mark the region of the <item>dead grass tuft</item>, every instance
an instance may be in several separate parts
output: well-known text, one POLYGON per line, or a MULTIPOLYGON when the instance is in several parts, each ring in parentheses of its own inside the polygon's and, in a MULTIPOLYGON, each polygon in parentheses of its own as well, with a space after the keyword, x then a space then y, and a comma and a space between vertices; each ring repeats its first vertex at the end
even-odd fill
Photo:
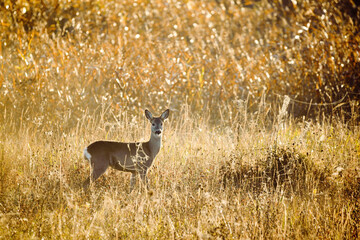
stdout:
POLYGON ((222 176, 222 183, 224 188, 231 187, 240 188, 244 190, 256 192, 263 191, 275 191, 280 189, 286 191, 297 192, 301 190, 306 192, 308 188, 306 185, 306 177, 309 173, 310 166, 305 156, 296 152, 295 149, 283 148, 279 148, 277 149, 271 149, 266 151, 265 159, 257 159, 251 164, 244 162, 242 155, 236 156, 231 156, 230 160, 226 161, 220 169, 220 173, 222 176))
POLYGON ((267 152, 265 161, 264 162, 265 166, 264 173, 264 177, 269 184, 276 190, 277 188, 281 188, 287 191, 297 192, 301 190, 308 191, 309 187, 306 187, 306 177, 310 170, 309 162, 304 155, 297 153, 294 148, 279 148, 275 149, 272 149, 267 152))

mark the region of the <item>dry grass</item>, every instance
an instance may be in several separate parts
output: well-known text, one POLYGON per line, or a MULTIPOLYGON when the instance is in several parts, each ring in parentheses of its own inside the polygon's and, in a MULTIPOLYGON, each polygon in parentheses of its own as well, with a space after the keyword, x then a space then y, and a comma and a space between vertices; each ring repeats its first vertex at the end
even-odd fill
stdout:
POLYGON ((284 1, 131 1, 119 3, 108 1, 1 1, 0 2, 0 204, 0 239, 198 239, 354 239, 360 237, 360 161, 359 96, 360 62, 359 9, 352 1, 297 1, 297 6, 284 1), (162 149, 149 173, 152 192, 138 190, 128 195, 129 175, 111 169, 94 184, 89 195, 82 192, 81 183, 88 176, 90 168, 82 155, 83 148, 93 140, 106 139, 122 141, 146 140, 150 129, 143 115, 144 107, 158 113, 168 107, 172 110, 166 126, 162 149), (292 98, 282 106, 283 94, 292 98), (297 100, 321 104, 311 105, 297 100))
MULTIPOLYGON (((273 131, 249 126, 241 133, 242 141, 238 142, 236 133, 225 125, 212 127, 191 115, 186 116, 183 110, 180 115, 185 117, 173 118, 167 123, 163 148, 149 174, 152 190, 151 194, 138 190, 128 195, 129 175, 110 169, 93 187, 91 193, 83 194, 81 183, 89 173, 89 166, 82 156, 82 148, 88 143, 96 139, 134 140, 144 138, 149 131, 149 126, 143 127, 141 117, 131 121, 123 117, 109 129, 110 124, 88 115, 81 120, 77 127, 66 133, 50 134, 39 132, 24 123, 18 131, 14 129, 3 130, 0 152, 1 222, 0 233, 4 239, 13 238, 160 238, 164 239, 175 238, 292 238, 296 239, 311 238, 353 238, 359 235, 359 225, 360 164, 360 132, 358 128, 352 131, 338 121, 335 127, 326 123, 321 125, 309 122, 296 123, 287 119, 284 128, 279 131, 277 150, 271 149, 274 145, 273 131)), ((11 128, 11 119, 7 124, 11 128)), ((105 115, 112 114, 106 110, 105 115)))
POLYGON ((276 1, 244 1, 248 4, 253 3, 252 8, 246 8, 236 1, 187 1, 183 3, 174 1, 132 1, 120 3, 109 1, 56 1, 7 1, 0 3, 2 17, 0 27, 0 64, 1 108, 14 108, 15 117, 23 116, 49 129, 56 122, 62 121, 65 128, 74 126, 85 110, 94 111, 103 103, 108 103, 114 109, 127 111, 132 114, 151 106, 154 110, 167 105, 176 109, 186 102, 195 112, 212 109, 213 115, 218 115, 218 105, 229 108, 229 119, 235 112, 233 100, 248 99, 248 107, 255 111, 265 95, 268 102, 282 101, 281 95, 286 94, 293 99, 315 103, 328 103, 343 99, 339 104, 320 107, 292 102, 291 112, 298 116, 307 115, 316 116, 320 109, 329 115, 336 115, 342 112, 347 119, 351 118, 351 107, 358 108, 360 71, 359 48, 360 39, 357 7, 350 0, 339 3, 300 1, 294 10, 288 10, 276 1), (60 112, 53 115, 54 104, 60 112))

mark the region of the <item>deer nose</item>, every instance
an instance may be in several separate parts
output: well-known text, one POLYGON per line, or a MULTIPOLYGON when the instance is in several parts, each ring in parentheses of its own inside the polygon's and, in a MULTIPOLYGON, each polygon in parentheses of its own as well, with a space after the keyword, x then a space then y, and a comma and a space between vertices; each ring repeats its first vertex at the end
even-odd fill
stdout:
POLYGON ((157 130, 156 132, 155 130, 155 134, 160 135, 161 134, 161 130, 157 130))

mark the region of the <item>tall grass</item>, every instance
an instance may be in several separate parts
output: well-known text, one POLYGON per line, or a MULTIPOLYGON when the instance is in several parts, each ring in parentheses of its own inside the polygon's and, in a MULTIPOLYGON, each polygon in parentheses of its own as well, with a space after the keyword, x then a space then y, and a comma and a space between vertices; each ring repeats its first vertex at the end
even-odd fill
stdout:
POLYGON ((360 196, 359 67, 359 7, 352 1, 239 1, 83 1, 21 1, 0 1, 0 239, 74 238, 183 239, 279 239, 354 239, 359 237, 360 196), (90 167, 82 155, 83 148, 94 140, 140 141, 148 139, 150 128, 143 114, 144 107, 158 113, 168 107, 172 112, 165 127, 163 147, 149 173, 151 193, 138 189, 129 195, 128 190, 130 176, 126 173, 110 170, 95 183, 87 195, 80 186, 90 173, 90 167))
MULTIPOLYGON (((166 125, 164 144, 162 150, 149 174, 152 190, 150 195, 139 189, 128 195, 129 175, 111 169, 95 183, 88 195, 81 190, 81 182, 88 176, 90 168, 87 162, 83 160, 82 148, 95 139, 109 139, 129 141, 148 138, 149 126, 143 124, 143 116, 131 120, 124 116, 117 122, 105 122, 103 116, 86 115, 75 128, 64 133, 56 126, 57 133, 38 132, 30 123, 24 123, 19 130, 11 129, 13 120, 7 120, 6 127, 2 132, 0 154, 1 220, 0 235, 4 238, 127 238, 246 238, 355 238, 359 233, 359 168, 360 130, 349 131, 347 126, 338 121, 335 126, 325 123, 284 121, 283 127, 278 132, 276 153, 272 147, 274 143, 273 132, 250 121, 241 133, 241 142, 237 136, 236 129, 220 123, 217 127, 212 127, 191 113, 187 115, 185 107, 176 118, 172 118, 166 125)), ((103 115, 112 115, 111 110, 106 110, 103 115)))
POLYGON ((249 107, 256 110, 265 93, 267 102, 282 101, 281 95, 288 94, 292 99, 311 103, 327 103, 342 100, 336 105, 315 106, 292 101, 292 114, 315 116, 318 109, 329 115, 344 112, 347 119, 351 118, 350 102, 355 100, 355 108, 358 108, 359 78, 359 23, 358 8, 351 0, 340 3, 324 1, 298 1, 295 7, 284 6, 275 1, 246 1, 245 5, 235 1, 188 1, 184 2, 168 1, 126 1, 121 3, 109 1, 51 1, 47 2, 29 1, 4 1, 0 6, 2 15, 0 27, 1 48, 0 73, 1 108, 16 108, 16 117, 26 114, 33 121, 48 127, 59 120, 73 127, 85 110, 94 111, 102 103, 110 103, 112 108, 136 113, 146 107, 158 108, 167 105, 177 109, 185 102, 196 111, 211 109, 214 115, 219 105, 234 107, 233 100, 248 99, 249 107), (53 114, 54 105, 59 109, 59 113, 53 114))

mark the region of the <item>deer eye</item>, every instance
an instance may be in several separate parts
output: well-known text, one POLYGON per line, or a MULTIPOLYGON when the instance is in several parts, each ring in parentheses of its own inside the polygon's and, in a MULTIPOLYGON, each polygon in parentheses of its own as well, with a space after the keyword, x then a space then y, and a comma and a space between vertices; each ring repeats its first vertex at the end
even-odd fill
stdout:
POLYGON ((152 122, 152 126, 155 126, 154 122, 153 124, 152 122))

